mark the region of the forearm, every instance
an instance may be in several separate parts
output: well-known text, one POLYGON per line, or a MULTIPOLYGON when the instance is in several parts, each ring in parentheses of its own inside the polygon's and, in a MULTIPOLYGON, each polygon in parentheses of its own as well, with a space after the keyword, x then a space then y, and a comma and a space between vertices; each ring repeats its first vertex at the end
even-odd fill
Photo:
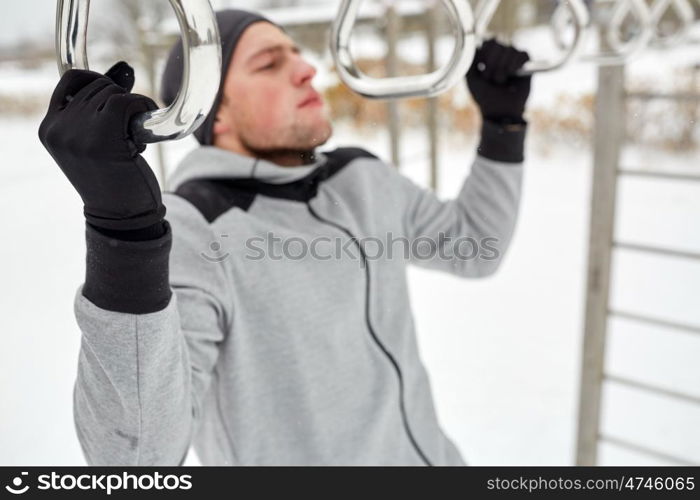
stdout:
POLYGON ((462 277, 483 277, 494 273, 499 266, 512 238, 517 219, 520 200, 523 169, 523 146, 526 126, 504 128, 493 123, 485 122, 480 147, 469 174, 456 198, 446 201, 439 200, 432 192, 419 188, 406 179, 397 179, 396 184, 400 186, 406 200, 404 215, 407 238, 412 241, 425 237, 434 242, 432 253, 411 260, 416 264, 424 267, 446 271, 462 277))
POLYGON ((88 465, 179 465, 186 454, 190 443, 193 414, 189 356, 185 339, 180 328, 175 294, 165 309, 151 314, 134 315, 101 309, 85 298, 79 289, 75 301, 75 313, 82 335, 77 376, 73 395, 75 428, 88 465))
MULTIPOLYGON (((168 261, 171 244, 170 228, 166 221, 161 229, 155 228, 151 235, 164 231, 161 236, 150 240, 134 241, 112 238, 87 225, 87 258, 86 281, 75 298, 75 314, 82 336, 78 373, 74 389, 74 415, 77 434, 89 465, 178 465, 189 447, 192 419, 189 357, 176 306, 176 297, 172 294, 168 280, 168 261)), ((149 236, 121 233, 121 237, 149 236)))
MULTIPOLYGON (((522 189, 523 164, 519 162, 508 162, 491 158, 480 151, 473 164, 471 172, 455 200, 456 220, 452 235, 454 242, 467 237, 477 252, 475 256, 456 245, 452 249, 454 273, 466 277, 479 277, 491 275, 498 269, 506 252, 510 245, 517 221, 522 189)), ((505 154, 514 155, 514 150, 505 154)))

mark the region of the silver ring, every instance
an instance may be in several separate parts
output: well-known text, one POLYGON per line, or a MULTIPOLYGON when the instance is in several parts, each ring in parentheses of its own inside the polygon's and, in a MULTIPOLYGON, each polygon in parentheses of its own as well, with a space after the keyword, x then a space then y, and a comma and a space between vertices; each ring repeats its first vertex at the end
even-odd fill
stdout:
MULTIPOLYGON (((560 69, 576 57, 581 49, 585 31, 590 19, 588 10, 582 0, 562 0, 558 6, 568 10, 573 21, 574 37, 571 44, 559 59, 549 61, 545 60, 529 60, 517 74, 523 76, 560 69)), ((480 41, 485 40, 488 35, 488 27, 500 3, 500 0, 480 0, 475 11, 477 36, 480 41)))
MULTIPOLYGON (((152 143, 183 138, 195 131, 204 121, 214 102, 219 88, 222 62, 220 37, 214 13, 208 0, 169 0, 178 20, 183 39, 184 61, 182 85, 174 102, 168 107, 136 115, 130 124, 131 137, 138 143, 152 143)), ((89 69, 86 42, 90 0, 57 0, 56 47, 59 71, 61 75, 70 69, 89 69)))
POLYGON ((653 22, 651 11, 644 0, 617 0, 612 7, 610 21, 606 27, 604 35, 607 43, 611 50, 607 52, 603 52, 596 54, 585 55, 581 59, 600 65, 619 65, 629 60, 647 47, 653 34, 653 22), (619 30, 629 13, 636 18, 639 28, 635 36, 625 43, 619 37, 619 30))
POLYGON ((350 39, 362 0, 342 0, 338 13, 332 27, 331 50, 341 80, 351 89, 364 97, 376 99, 398 99, 412 97, 431 97, 444 92, 464 78, 474 57, 475 50, 474 19, 470 4, 465 0, 440 0, 447 10, 455 32, 455 46, 450 59, 442 68, 427 74, 385 78, 373 78, 361 72, 357 67, 350 51, 350 39))

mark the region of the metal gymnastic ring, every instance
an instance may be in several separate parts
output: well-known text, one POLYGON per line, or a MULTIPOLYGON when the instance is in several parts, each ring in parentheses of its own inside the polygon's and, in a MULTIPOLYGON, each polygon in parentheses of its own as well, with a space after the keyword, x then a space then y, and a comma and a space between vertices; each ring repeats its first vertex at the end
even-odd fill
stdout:
POLYGON ((350 39, 362 0, 342 0, 338 13, 332 27, 331 42, 331 51, 341 80, 351 89, 364 97, 376 99, 397 99, 413 97, 432 97, 445 91, 464 78, 473 60, 475 51, 474 19, 470 4, 465 0, 440 0, 447 10, 456 33, 454 50, 450 59, 442 68, 427 74, 384 78, 369 77, 358 69, 350 51, 350 39))
POLYGON ((693 7, 688 0, 657 0, 652 4, 651 11, 653 23, 656 30, 655 36, 652 41, 666 47, 677 45, 687 39, 690 31, 695 20, 695 16, 693 7), (666 36, 661 36, 658 31, 659 26, 665 13, 669 8, 673 8, 678 16, 680 21, 680 27, 674 34, 666 36))
POLYGON ((613 65, 622 64, 643 51, 649 44, 653 36, 654 21, 651 10, 645 0, 618 0, 613 7, 610 21, 605 32, 606 41, 612 52, 608 54, 604 53, 586 56, 585 59, 600 65, 613 65), (619 30, 628 14, 634 15, 639 25, 639 31, 630 41, 624 42, 618 37, 619 30))
MULTIPOLYGON (((582 45, 584 38, 585 29, 588 25, 590 20, 588 10, 582 0, 561 0, 560 7, 568 10, 573 21, 574 33, 573 41, 568 49, 559 60, 549 61, 528 61, 519 73, 521 75, 529 75, 534 73, 550 71, 558 69, 564 66, 576 57, 582 45)), ((488 36, 488 27, 500 3, 500 0, 480 0, 475 11, 477 37, 482 41, 488 36)))
MULTIPOLYGON (((169 107, 138 114, 129 125, 133 140, 144 144, 182 138, 194 132, 206 118, 217 95, 221 72, 221 46, 218 28, 214 14, 208 0, 169 0, 178 20, 182 34, 184 54, 183 83, 174 102, 169 107)), ((90 0, 57 0, 56 47, 60 75, 70 69, 89 69, 86 42, 90 0)))

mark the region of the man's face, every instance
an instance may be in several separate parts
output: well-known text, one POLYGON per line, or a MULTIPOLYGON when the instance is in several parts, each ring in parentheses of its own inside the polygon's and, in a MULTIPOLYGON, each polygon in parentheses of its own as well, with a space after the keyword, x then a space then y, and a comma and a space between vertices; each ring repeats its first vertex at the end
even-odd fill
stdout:
POLYGON ((299 49, 285 33, 275 26, 266 22, 257 22, 246 29, 239 41, 230 64, 224 85, 222 100, 214 127, 214 145, 260 156, 271 153, 287 151, 309 151, 327 141, 332 131, 322 98, 313 88, 311 82, 316 73, 316 69, 301 57, 299 49))

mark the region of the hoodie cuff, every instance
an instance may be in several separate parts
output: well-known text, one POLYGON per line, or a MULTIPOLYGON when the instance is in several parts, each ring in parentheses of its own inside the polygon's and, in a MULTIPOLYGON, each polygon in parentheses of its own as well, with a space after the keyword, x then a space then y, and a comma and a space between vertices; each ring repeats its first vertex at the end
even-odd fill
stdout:
POLYGON ((527 127, 527 122, 508 124, 501 124, 486 120, 482 123, 481 141, 477 151, 480 156, 496 161, 507 163, 522 163, 524 160, 524 146, 527 127))
POLYGON ((85 283, 82 289, 83 296, 99 307, 111 311, 135 314, 146 314, 164 309, 168 304, 172 294, 169 283, 169 258, 172 241, 172 235, 169 223, 163 220, 164 234, 154 239, 135 241, 114 238, 102 233, 86 222, 86 272, 85 283))

